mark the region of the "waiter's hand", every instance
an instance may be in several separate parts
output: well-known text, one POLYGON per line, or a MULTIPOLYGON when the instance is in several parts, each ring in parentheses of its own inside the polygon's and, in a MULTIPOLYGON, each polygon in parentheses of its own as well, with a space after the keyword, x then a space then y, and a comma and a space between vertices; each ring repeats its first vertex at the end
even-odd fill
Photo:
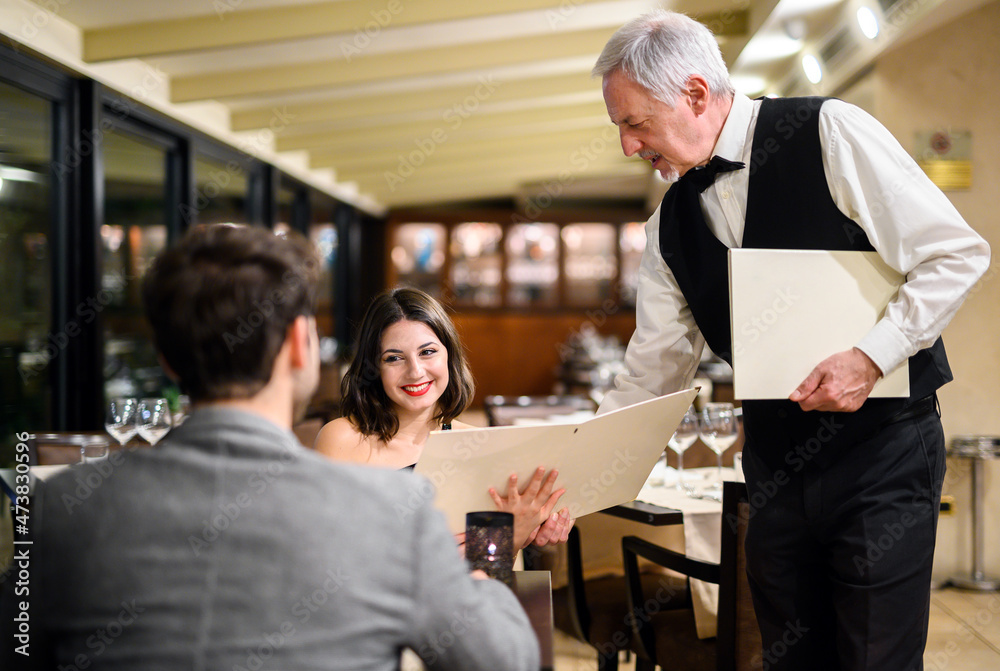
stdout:
POLYGON ((797 402, 804 411, 818 410, 822 411, 851 412, 858 410, 868 397, 875 383, 882 375, 881 371, 867 355, 856 347, 829 357, 820 363, 789 397, 790 401, 797 402))

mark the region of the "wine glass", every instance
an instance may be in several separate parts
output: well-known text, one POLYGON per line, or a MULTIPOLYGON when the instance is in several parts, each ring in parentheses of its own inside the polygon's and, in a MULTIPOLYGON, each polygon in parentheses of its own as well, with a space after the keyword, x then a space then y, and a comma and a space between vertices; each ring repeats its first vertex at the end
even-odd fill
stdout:
POLYGON ((722 454, 737 440, 739 432, 739 425, 732 403, 707 403, 701 411, 699 419, 699 435, 702 440, 717 455, 718 463, 718 481, 707 489, 711 490, 717 490, 722 488, 722 454))
POLYGON ((137 400, 133 398, 116 397, 109 400, 105 420, 105 430, 122 446, 134 437, 138 431, 137 420, 137 400))
POLYGON ((144 398, 138 404, 138 434, 153 446, 171 429, 171 416, 167 398, 144 398))
POLYGON ((683 453, 697 440, 699 432, 698 417, 693 407, 689 407, 668 443, 668 447, 678 455, 677 480, 676 487, 678 491, 686 492, 692 489, 683 482, 683 453))

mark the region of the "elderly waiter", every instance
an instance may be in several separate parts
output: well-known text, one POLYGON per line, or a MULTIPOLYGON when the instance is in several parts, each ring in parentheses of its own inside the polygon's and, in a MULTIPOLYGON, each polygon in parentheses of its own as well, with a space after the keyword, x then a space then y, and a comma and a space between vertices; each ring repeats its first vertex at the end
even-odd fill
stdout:
POLYGON ((747 537, 748 574, 763 638, 763 656, 771 669, 920 669, 927 628, 930 579, 938 509, 945 464, 945 444, 934 391, 952 378, 940 334, 989 263, 989 248, 879 122, 857 108, 832 98, 751 99, 735 93, 714 37, 708 29, 684 15, 657 10, 632 21, 611 37, 592 72, 602 77, 608 114, 619 129, 624 154, 648 160, 672 186, 646 226, 647 244, 640 266, 636 330, 626 350, 627 369, 601 405, 601 413, 690 385, 705 342, 721 357, 731 359, 727 257, 728 247, 877 251, 885 262, 908 278, 879 323, 849 351, 831 352, 787 399, 744 402, 744 468, 750 494, 761 493, 768 499, 752 516, 747 537), (909 359, 911 397, 866 400, 876 380, 909 359))

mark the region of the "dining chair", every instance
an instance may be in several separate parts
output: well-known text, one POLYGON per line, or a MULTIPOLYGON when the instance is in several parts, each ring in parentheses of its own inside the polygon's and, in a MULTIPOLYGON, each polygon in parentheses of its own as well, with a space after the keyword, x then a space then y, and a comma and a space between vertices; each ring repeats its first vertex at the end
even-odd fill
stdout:
POLYGON ((30 434, 26 442, 29 452, 30 464, 42 466, 73 464, 81 461, 81 447, 95 438, 95 434, 75 433, 41 433, 37 434, 30 434))
POLYGON ((308 448, 312 448, 315 442, 317 435, 328 421, 320 417, 310 417, 302 420, 293 425, 292 429, 301 444, 308 448))
POLYGON ((636 615, 629 621, 633 624, 632 648, 637 656, 636 670, 647 671, 657 666, 689 669, 693 671, 747 671, 763 669, 762 643, 750 595, 746 571, 744 544, 750 510, 745 483, 725 481, 723 492, 721 551, 719 564, 694 559, 634 536, 623 537, 622 544, 629 610, 636 615), (698 639, 692 610, 659 609, 658 600, 644 588, 638 569, 638 556, 693 579, 719 584, 717 635, 714 639, 698 639))
MULTIPOLYGON (((623 575, 607 575, 585 579, 582 556, 583 535, 577 526, 570 531, 568 541, 556 549, 565 563, 566 585, 553 590, 553 609, 556 628, 596 649, 598 671, 615 671, 618 667, 619 653, 630 651, 633 634, 630 622, 630 608, 626 600, 626 583, 623 575)), ((691 602, 684 580, 657 572, 639 572, 639 579, 643 588, 651 593, 671 593, 670 608, 691 608, 691 602)), ((526 565, 536 563, 530 551, 525 554, 526 565)))

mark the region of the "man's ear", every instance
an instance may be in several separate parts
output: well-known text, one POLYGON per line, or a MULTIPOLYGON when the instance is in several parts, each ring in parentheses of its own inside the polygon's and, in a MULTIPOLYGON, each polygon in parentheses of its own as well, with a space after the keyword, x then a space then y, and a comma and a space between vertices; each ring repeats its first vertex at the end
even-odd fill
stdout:
POLYGON ((686 98, 694 113, 697 115, 704 113, 708 108, 710 93, 707 81, 702 75, 691 75, 688 79, 684 91, 686 98))
POLYGON ((289 325, 286 340, 289 347, 291 368, 297 369, 305 367, 309 362, 314 328, 312 318, 301 314, 289 325))

